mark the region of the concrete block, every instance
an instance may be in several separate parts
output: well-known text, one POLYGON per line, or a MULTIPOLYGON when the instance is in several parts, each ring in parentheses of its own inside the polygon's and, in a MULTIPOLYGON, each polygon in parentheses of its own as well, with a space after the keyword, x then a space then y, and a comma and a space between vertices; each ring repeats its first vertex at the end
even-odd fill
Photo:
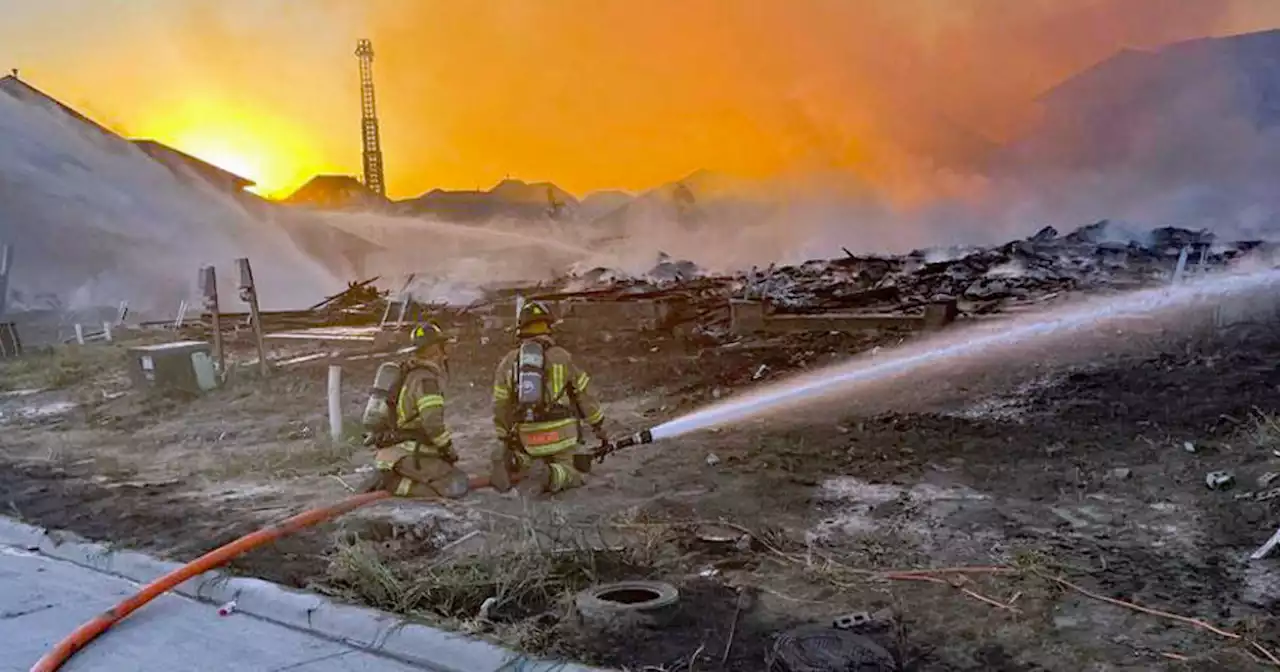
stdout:
POLYGON ((763 303, 759 302, 733 299, 729 301, 730 317, 730 332, 737 334, 746 334, 763 331, 765 326, 765 308, 763 303))
POLYGON ((954 298, 946 301, 939 301, 926 305, 923 320, 923 328, 927 330, 938 330, 944 328, 954 322, 959 315, 958 304, 954 298))

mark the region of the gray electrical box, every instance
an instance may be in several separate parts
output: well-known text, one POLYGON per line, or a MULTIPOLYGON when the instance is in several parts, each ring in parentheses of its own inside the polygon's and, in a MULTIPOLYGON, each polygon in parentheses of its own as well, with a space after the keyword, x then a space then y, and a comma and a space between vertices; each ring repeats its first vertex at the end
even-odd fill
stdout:
POLYGON ((184 341, 180 342, 130 348, 130 375, 135 386, 184 391, 197 394, 214 389, 217 385, 217 378, 209 344, 201 341, 184 341))

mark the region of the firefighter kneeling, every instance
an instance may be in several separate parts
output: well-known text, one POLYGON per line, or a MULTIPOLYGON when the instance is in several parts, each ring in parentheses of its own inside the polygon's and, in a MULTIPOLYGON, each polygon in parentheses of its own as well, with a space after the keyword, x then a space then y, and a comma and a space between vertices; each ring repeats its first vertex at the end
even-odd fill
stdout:
POLYGON ((491 484, 500 491, 510 490, 513 476, 553 494, 582 485, 591 461, 589 454, 579 452, 580 422, 585 421, 600 441, 607 442, 602 409, 590 391, 588 375, 574 364, 569 353, 555 343, 551 336, 554 319, 547 307, 537 301, 524 305, 518 317, 517 334, 521 345, 505 356, 497 368, 493 393, 494 421, 500 443, 492 456, 491 484))
POLYGON ((378 448, 375 458, 376 472, 365 485, 364 491, 383 489, 402 497, 462 497, 468 492, 468 477, 454 465, 459 460, 453 448, 451 435, 444 423, 443 383, 447 369, 446 336, 435 323, 417 326, 411 334, 413 353, 402 363, 386 363, 380 366, 365 412, 364 423, 369 432, 367 443, 378 448))

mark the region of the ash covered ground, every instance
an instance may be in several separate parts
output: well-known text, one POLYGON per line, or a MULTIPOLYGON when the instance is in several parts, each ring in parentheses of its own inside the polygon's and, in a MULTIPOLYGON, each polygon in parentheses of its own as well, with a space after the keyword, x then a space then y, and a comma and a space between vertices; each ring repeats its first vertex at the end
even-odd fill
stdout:
MULTIPOLYGON (((586 487, 554 499, 530 500, 483 491, 446 506, 406 502, 379 505, 241 558, 232 570, 368 604, 528 650, 627 669, 762 670, 776 632, 858 611, 893 616, 873 633, 909 670, 1272 669, 1264 657, 1279 648, 1280 559, 1246 560, 1280 523, 1280 421, 1273 415, 1280 397, 1280 337, 1268 312, 1257 310, 1218 325, 1190 319, 1160 322, 1087 351, 1002 357, 975 376, 927 372, 874 399, 859 395, 777 419, 692 434, 617 454, 598 466, 586 487), (681 612, 671 627, 619 639, 594 636, 572 618, 571 594, 603 580, 662 579, 682 588, 681 612), (1206 474, 1229 471, 1233 485, 1211 490, 1206 474), (1223 636, 1169 614, 1197 619, 1238 637, 1223 636)), ((243 366, 225 388, 196 399, 132 391, 123 375, 125 341, 2 362, 0 489, 9 515, 173 558, 190 558, 301 508, 338 498, 371 456, 352 441, 324 437, 324 364, 300 362, 259 381, 243 366)), ((734 336, 718 306, 734 295, 770 299, 780 310, 910 312, 942 295, 960 299, 962 318, 1014 312, 1086 295, 1169 282, 1186 247, 1188 276, 1267 259, 1266 245, 1211 240, 1204 234, 1173 229, 1136 237, 1105 234, 1105 225, 1060 235, 1045 233, 995 248, 877 258, 851 257, 719 278, 670 260, 640 279, 602 270, 564 279, 544 292, 591 292, 599 300, 681 292, 691 309, 669 324, 566 331, 562 339, 591 374, 616 432, 637 430, 793 374, 915 340, 911 331, 734 336)), ((459 340, 452 353, 447 417, 467 471, 481 473, 493 444, 488 398, 493 367, 510 344, 510 334, 482 328, 479 314, 448 315, 459 340)), ((357 418, 375 364, 344 364, 344 411, 357 418)), ((243 334, 231 337, 232 361, 251 359, 252 344, 243 334)), ((298 345, 273 353, 280 361, 308 352, 298 345)), ((137 340, 174 338, 137 331, 137 340)))

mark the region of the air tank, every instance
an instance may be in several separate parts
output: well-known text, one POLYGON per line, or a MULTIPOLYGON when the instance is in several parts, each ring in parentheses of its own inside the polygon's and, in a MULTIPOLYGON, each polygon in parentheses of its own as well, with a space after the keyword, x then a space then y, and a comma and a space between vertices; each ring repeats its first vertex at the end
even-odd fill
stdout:
POLYGON ((362 418, 362 422, 365 428, 374 429, 392 424, 390 414, 392 410, 388 402, 390 393, 400 381, 401 373, 401 367, 393 362, 384 362, 378 367, 373 384, 368 397, 362 418))

